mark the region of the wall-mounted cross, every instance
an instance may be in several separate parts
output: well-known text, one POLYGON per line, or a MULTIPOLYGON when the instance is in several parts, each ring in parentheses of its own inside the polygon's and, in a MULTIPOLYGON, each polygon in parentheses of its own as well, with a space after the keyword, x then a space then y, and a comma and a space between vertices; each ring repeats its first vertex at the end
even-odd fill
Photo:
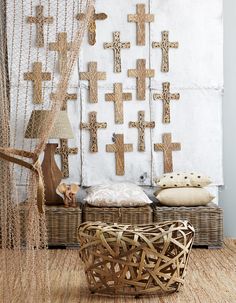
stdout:
MULTIPOLYGON (((77 100, 77 94, 71 94, 67 93, 65 96, 64 101, 63 99, 63 103, 61 107, 61 110, 67 110, 67 102, 70 100, 77 100)), ((56 94, 52 93, 51 92, 50 98, 51 100, 55 100, 56 96, 56 94)))
POLYGON ((175 94, 170 93, 170 83, 168 82, 164 82, 163 84, 162 82, 163 90, 162 94, 154 94, 153 97, 154 100, 162 100, 163 102, 163 123, 170 123, 170 101, 173 100, 179 100, 180 98, 180 94, 178 93, 173 93, 175 94))
POLYGON ((138 130, 138 150, 142 152, 143 151, 145 151, 145 128, 154 128, 155 126, 155 122, 146 122, 145 119, 145 112, 143 111, 139 111, 138 114, 138 121, 136 122, 129 122, 129 127, 137 128, 138 130))
POLYGON ((104 48, 107 49, 113 49, 114 53, 114 72, 116 73, 120 73, 121 71, 121 49, 126 49, 130 48, 130 42, 121 42, 120 39, 120 32, 114 32, 113 35, 113 42, 111 43, 104 43, 104 48))
POLYGON ((107 128, 107 123, 104 122, 100 123, 97 122, 97 112, 93 111, 95 112, 90 112, 88 116, 89 116, 89 123, 81 123, 80 125, 81 129, 86 129, 90 131, 90 152, 98 152, 98 138, 97 140, 98 134, 97 135, 98 129, 103 129, 107 128))
POLYGON ((115 153, 116 165, 116 175, 123 176, 125 173, 125 164, 124 153, 127 152, 132 152, 133 150, 133 145, 131 144, 124 144, 124 135, 122 134, 114 134, 114 138, 113 138, 115 143, 106 145, 106 152, 111 152, 115 153))
POLYGON ((152 45, 153 48, 161 48, 162 52, 162 62, 161 71, 164 72, 169 72, 169 49, 172 48, 177 48, 179 47, 179 43, 177 42, 169 42, 169 32, 167 31, 163 31, 162 34, 162 41, 160 42, 153 42, 152 45))
POLYGON ((58 52, 59 60, 59 69, 60 73, 62 73, 64 68, 68 67, 67 66, 67 54, 69 50, 70 52, 72 45, 72 43, 67 42, 67 33, 65 32, 60 32, 59 34, 58 32, 57 41, 55 42, 49 43, 49 50, 52 51, 56 51, 58 52))
POLYGON ((42 63, 40 62, 34 62, 33 65, 33 71, 31 72, 24 73, 24 80, 29 81, 33 81, 33 103, 38 104, 43 103, 42 92, 42 82, 45 81, 50 81, 51 79, 51 73, 45 72, 43 74, 42 69, 42 63))
POLYGON ((114 93, 111 93, 105 94, 105 100, 108 101, 112 101, 114 102, 115 110, 115 123, 118 124, 123 124, 124 120, 123 109, 123 101, 128 101, 132 100, 132 94, 130 93, 123 93, 123 88, 121 83, 115 83, 114 86, 114 93))
POLYGON ((68 145, 68 139, 60 139, 60 148, 57 148, 55 153, 60 155, 61 157, 61 171, 63 175, 63 178, 68 178, 69 176, 69 155, 73 155, 78 154, 78 148, 69 148, 68 145))
POLYGON ((133 77, 137 78, 137 99, 140 100, 145 100, 146 98, 146 78, 149 78, 154 77, 155 73, 155 70, 151 69, 146 69, 146 60, 144 59, 138 59, 137 62, 137 69, 129 69, 128 72, 128 77, 133 77))
POLYGON ((171 133, 167 133, 163 134, 163 143, 158 144, 154 144, 154 150, 157 151, 161 151, 163 152, 164 164, 164 173, 174 172, 173 171, 173 167, 172 152, 175 151, 180 151, 181 149, 181 143, 172 143, 172 137, 171 133))
POLYGON ((42 5, 38 5, 40 6, 36 6, 36 16, 28 16, 27 19, 27 23, 32 24, 36 24, 36 46, 40 48, 40 47, 44 47, 44 25, 47 24, 52 24, 53 22, 53 17, 49 16, 50 17, 44 17, 44 12, 43 14, 44 8, 42 5))
POLYGON ((97 62, 90 62, 88 65, 88 72, 80 72, 80 80, 85 80, 89 81, 89 99, 91 103, 97 103, 98 101, 98 80, 106 80, 106 73, 104 72, 98 72, 97 69, 97 62))
MULTIPOLYGON (((96 21, 99 20, 105 20, 107 17, 108 16, 104 13, 97 13, 95 12, 95 8, 93 5, 92 9, 91 14, 89 21, 88 28, 88 40, 90 45, 94 45, 96 42, 96 21)), ((79 13, 76 18, 78 19, 76 20, 82 20, 85 18, 85 14, 81 13, 79 13)))
POLYGON ((136 7, 136 13, 135 15, 129 14, 128 17, 128 22, 135 22, 136 24, 136 30, 137 32, 136 37, 136 41, 137 45, 145 45, 146 37, 145 39, 146 33, 146 23, 149 23, 154 22, 154 15, 152 14, 146 14, 145 11, 145 4, 137 4, 136 7))

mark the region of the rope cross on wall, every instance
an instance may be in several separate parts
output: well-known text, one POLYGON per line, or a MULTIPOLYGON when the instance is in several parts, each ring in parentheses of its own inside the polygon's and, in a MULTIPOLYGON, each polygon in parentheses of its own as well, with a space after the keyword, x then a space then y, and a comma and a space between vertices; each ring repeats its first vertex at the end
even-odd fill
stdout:
POLYGON ((144 59, 138 59, 137 62, 137 69, 129 69, 128 72, 128 77, 135 77, 137 82, 137 99, 140 100, 145 100, 146 98, 146 78, 151 78, 155 76, 155 70, 151 69, 146 69, 146 60, 144 59))
POLYGON ((133 15, 131 14, 128 15, 128 22, 135 22, 136 24, 137 32, 136 37, 136 41, 137 45, 145 45, 146 41, 146 23, 149 23, 154 22, 154 18, 155 18, 153 14, 146 14, 145 9, 145 4, 137 4, 136 7, 136 14, 133 15))
POLYGON ((163 152, 164 162, 164 173, 168 173, 173 172, 173 165, 172 152, 175 151, 180 151, 181 149, 181 143, 172 143, 172 137, 171 133, 167 133, 163 134, 163 143, 155 144, 154 145, 154 150, 157 151, 161 151, 163 152))
POLYGON ((143 111, 139 111, 138 114, 138 121, 136 122, 129 122, 129 127, 133 128, 137 128, 138 130, 138 150, 141 151, 145 151, 145 128, 154 128, 155 126, 155 122, 146 122, 145 119, 145 112, 143 111))
POLYGON ((98 152, 98 145, 97 140, 98 134, 97 136, 98 129, 103 129, 107 128, 107 123, 103 122, 101 123, 97 122, 97 112, 93 111, 95 112, 90 112, 88 116, 89 116, 89 123, 81 123, 80 125, 81 129, 86 129, 90 131, 90 152, 98 152))
POLYGON ((161 71, 164 72, 169 72, 169 49, 172 48, 176 48, 176 50, 179 46, 179 43, 177 42, 169 42, 169 32, 167 31, 163 31, 162 34, 162 41, 160 42, 153 42, 152 45, 153 48, 161 48, 162 52, 162 62, 161 71))
POLYGON ((98 101, 98 81, 101 80, 106 80, 106 73, 104 72, 98 72, 97 69, 97 62, 90 62, 88 65, 88 72, 81 72, 79 73, 80 77, 80 80, 87 80, 89 83, 89 99, 91 103, 97 103, 98 101))
POLYGON ((63 69, 67 67, 67 59, 68 55, 67 54, 69 50, 70 52, 72 45, 72 43, 67 42, 67 33, 65 32, 60 32, 59 34, 58 32, 57 41, 55 42, 49 43, 49 50, 52 51, 56 51, 58 52, 59 60, 59 69, 60 73, 63 73, 63 69))
POLYGON ((113 144, 107 144, 106 147, 106 152, 115 153, 116 167, 116 175, 123 176, 125 173, 125 157, 124 159, 125 152, 132 152, 133 150, 133 145, 131 144, 124 144, 124 135, 122 134, 114 134, 114 135, 113 139, 115 143, 113 144))
MULTIPOLYGON (((67 110, 67 102, 70 100, 77 100, 77 94, 73 94, 67 93, 65 96, 64 101, 63 99, 63 103, 61 107, 61 110, 67 110)), ((51 92, 50 98, 51 100, 55 100, 56 96, 56 94, 52 93, 51 92)))
POLYGON ((55 152, 55 153, 60 155, 61 157, 61 171, 63 175, 63 178, 68 178, 69 176, 69 155, 73 155, 78 154, 78 148, 69 148, 68 145, 68 139, 60 139, 60 148, 57 148, 55 152))
POLYGON ((170 84, 169 82, 166 82, 162 83, 163 90, 162 94, 154 94, 153 96, 153 100, 162 100, 163 102, 163 123, 170 123, 170 101, 173 100, 179 100, 180 98, 180 94, 178 93, 173 93, 175 94, 170 93, 170 84))
MULTIPOLYGON (((107 19, 107 15, 104 13, 96 13, 95 11, 95 7, 93 6, 92 8, 90 17, 88 27, 88 41, 90 45, 95 45, 96 41, 96 21, 100 20, 104 20, 107 19)), ((81 13, 79 13, 76 18, 79 21, 84 19, 85 17, 85 15, 81 13)))
POLYGON ((123 104, 124 101, 131 101, 132 99, 132 94, 130 93, 123 93, 123 88, 122 83, 116 83, 112 86, 114 86, 114 93, 109 93, 105 94, 105 100, 108 101, 112 101, 114 102, 115 110, 115 123, 118 124, 122 124, 124 123, 123 104))
POLYGON ((121 49, 129 49, 130 47, 130 42, 121 42, 120 39, 120 32, 114 32, 113 35, 113 42, 111 43, 104 43, 104 48, 107 49, 113 49, 114 53, 114 72, 116 73, 120 73, 122 68, 121 67, 121 49))
POLYGON ((24 80, 29 81, 33 81, 33 103, 38 104, 43 103, 42 92, 42 82, 45 81, 50 81, 51 79, 51 73, 47 72, 42 72, 42 63, 40 62, 34 62, 33 65, 33 71, 31 72, 24 73, 24 80))
POLYGON ((49 16, 48 17, 44 17, 44 8, 42 5, 38 5, 37 7, 36 5, 36 16, 28 16, 27 19, 27 23, 36 25, 36 45, 39 49, 40 48, 44 47, 44 25, 47 24, 52 24, 53 22, 53 17, 49 16))

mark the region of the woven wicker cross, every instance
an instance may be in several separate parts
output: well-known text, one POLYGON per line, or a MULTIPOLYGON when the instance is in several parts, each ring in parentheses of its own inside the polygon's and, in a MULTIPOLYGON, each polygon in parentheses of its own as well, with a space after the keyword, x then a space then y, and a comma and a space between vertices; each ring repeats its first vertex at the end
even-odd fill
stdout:
POLYGON ((169 49, 172 48, 177 48, 179 47, 179 43, 177 42, 169 42, 169 32, 167 31, 163 31, 162 34, 162 41, 160 42, 153 42, 152 45, 153 48, 161 48, 162 52, 162 62, 161 71, 164 72, 169 72, 169 49))
POLYGON ((136 13, 135 15, 129 14, 128 17, 128 22, 135 22, 137 27, 137 31, 136 40, 137 45, 145 45, 146 37, 145 39, 146 34, 145 31, 146 23, 149 23, 154 22, 154 15, 152 14, 146 14, 145 11, 145 4, 137 4, 136 7, 136 13))
POLYGON ((132 100, 132 94, 130 93, 123 93, 122 83, 115 83, 114 86, 114 93, 109 93, 105 95, 105 100, 108 101, 112 101, 114 102, 115 110, 115 123, 119 124, 123 124, 124 120, 123 113, 123 101, 128 101, 132 100))
MULTIPOLYGON (((101 20, 105 20, 107 17, 108 16, 104 13, 96 13, 95 11, 95 7, 92 7, 91 15, 90 18, 88 26, 88 40, 90 45, 94 45, 96 42, 96 21, 101 20)), ((76 16, 77 20, 82 20, 85 18, 85 14, 81 14, 81 13, 76 16)))
POLYGON ((58 33, 57 41, 55 42, 49 43, 49 50, 52 51, 56 51, 58 52, 59 60, 59 69, 60 73, 62 73, 64 68, 68 67, 67 66, 67 54, 69 50, 70 52, 72 45, 72 43, 67 42, 67 33, 65 32, 60 32, 62 33, 58 33))
POLYGON ((98 81, 101 80, 106 80, 106 73, 104 72, 98 72, 97 69, 97 62, 90 62, 88 65, 88 72, 80 72, 80 79, 89 81, 89 99, 91 103, 97 103, 98 101, 98 81))
POLYGON ((173 100, 179 100, 180 98, 180 94, 178 93, 173 93, 175 94, 170 93, 170 84, 169 82, 166 82, 162 83, 163 90, 162 94, 154 94, 153 97, 154 100, 162 100, 163 102, 163 123, 170 123, 170 101, 173 100))
POLYGON ((145 112, 143 111, 139 111, 138 114, 138 121, 136 122, 129 122, 129 127, 137 128, 138 130, 138 150, 141 151, 145 151, 145 128, 154 128, 155 126, 155 122, 146 122, 145 119, 145 112))
POLYGON ((40 62, 34 62, 33 65, 33 71, 31 72, 24 73, 24 80, 29 81, 33 81, 33 103, 38 104, 43 103, 42 92, 42 82, 45 81, 50 81, 51 79, 51 73, 45 72, 43 74, 42 69, 42 63, 40 62))
POLYGON ((125 161, 124 156, 125 152, 132 152, 133 150, 133 145, 131 144, 124 144, 124 135, 122 134, 114 134, 114 135, 113 139, 115 143, 106 145, 106 152, 111 152, 115 153, 116 165, 116 175, 123 176, 125 173, 125 161))
POLYGON ((120 73, 121 71, 121 49, 126 49, 130 48, 130 42, 121 42, 120 39, 120 32, 114 32, 113 35, 113 42, 111 43, 104 43, 104 48, 107 49, 113 49, 114 53, 114 72, 116 73, 120 73))
MULTIPOLYGON (((77 94, 71 94, 67 93, 65 96, 64 101, 63 99, 63 103, 61 107, 61 110, 67 110, 67 102, 70 100, 77 100, 77 94)), ((50 98, 50 99, 55 101, 56 95, 57 94, 51 93, 50 98)))
POLYGON ((135 77, 137 80, 137 99, 140 100, 145 100, 146 98, 146 78, 150 78, 154 77, 155 73, 155 70, 151 69, 146 69, 146 60, 144 59, 138 59, 137 62, 137 69, 129 69, 128 72, 128 77, 135 77))
POLYGON ((68 178, 69 176, 69 155, 73 155, 78 154, 78 148, 69 148, 68 145, 68 139, 60 139, 60 148, 57 148, 55 153, 60 155, 61 157, 61 171, 63 175, 63 178, 68 178))
POLYGON ((50 17, 44 17, 43 10, 44 12, 44 8, 42 5, 38 5, 37 7, 36 5, 36 16, 28 16, 27 19, 27 23, 32 24, 36 24, 36 43, 37 47, 44 47, 44 25, 47 24, 52 24, 53 22, 53 17, 49 16, 50 17))
POLYGON ((98 130, 99 129, 103 129, 107 128, 107 123, 104 122, 100 123, 97 122, 97 112, 93 111, 95 112, 90 112, 88 116, 89 116, 89 123, 81 123, 80 125, 81 129, 86 129, 90 131, 90 152, 98 152, 97 134, 98 130))
POLYGON ((154 150, 157 151, 161 151, 163 152, 164 162, 164 173, 168 173, 173 172, 173 167, 172 152, 175 151, 180 151, 181 149, 181 144, 179 143, 172 143, 172 137, 171 133, 166 133, 164 134, 163 135, 163 143, 158 144, 154 144, 154 150))

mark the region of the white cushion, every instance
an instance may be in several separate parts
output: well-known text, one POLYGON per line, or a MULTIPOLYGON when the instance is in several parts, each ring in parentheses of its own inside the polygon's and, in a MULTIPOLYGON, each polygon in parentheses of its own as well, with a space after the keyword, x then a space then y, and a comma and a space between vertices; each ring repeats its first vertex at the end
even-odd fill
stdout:
POLYGON ((87 191, 87 195, 85 200, 88 204, 93 206, 110 207, 127 207, 144 206, 152 203, 152 202, 140 187, 134 184, 130 183, 123 182, 121 183, 113 183, 103 184, 91 187, 87 191))

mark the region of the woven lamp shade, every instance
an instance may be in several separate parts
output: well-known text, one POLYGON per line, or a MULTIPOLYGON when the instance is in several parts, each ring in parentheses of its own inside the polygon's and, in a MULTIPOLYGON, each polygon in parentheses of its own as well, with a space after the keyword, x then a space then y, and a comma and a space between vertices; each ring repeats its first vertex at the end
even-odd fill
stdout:
MULTIPOLYGON (((25 134, 25 138, 29 138, 33 139, 40 138, 45 131, 44 128, 46 124, 47 126, 46 122, 51 112, 47 110, 36 110, 32 111, 31 116, 29 120, 25 134)), ((66 111, 60 111, 57 115, 53 128, 50 134, 49 139, 70 139, 74 138, 70 122, 66 111)))

